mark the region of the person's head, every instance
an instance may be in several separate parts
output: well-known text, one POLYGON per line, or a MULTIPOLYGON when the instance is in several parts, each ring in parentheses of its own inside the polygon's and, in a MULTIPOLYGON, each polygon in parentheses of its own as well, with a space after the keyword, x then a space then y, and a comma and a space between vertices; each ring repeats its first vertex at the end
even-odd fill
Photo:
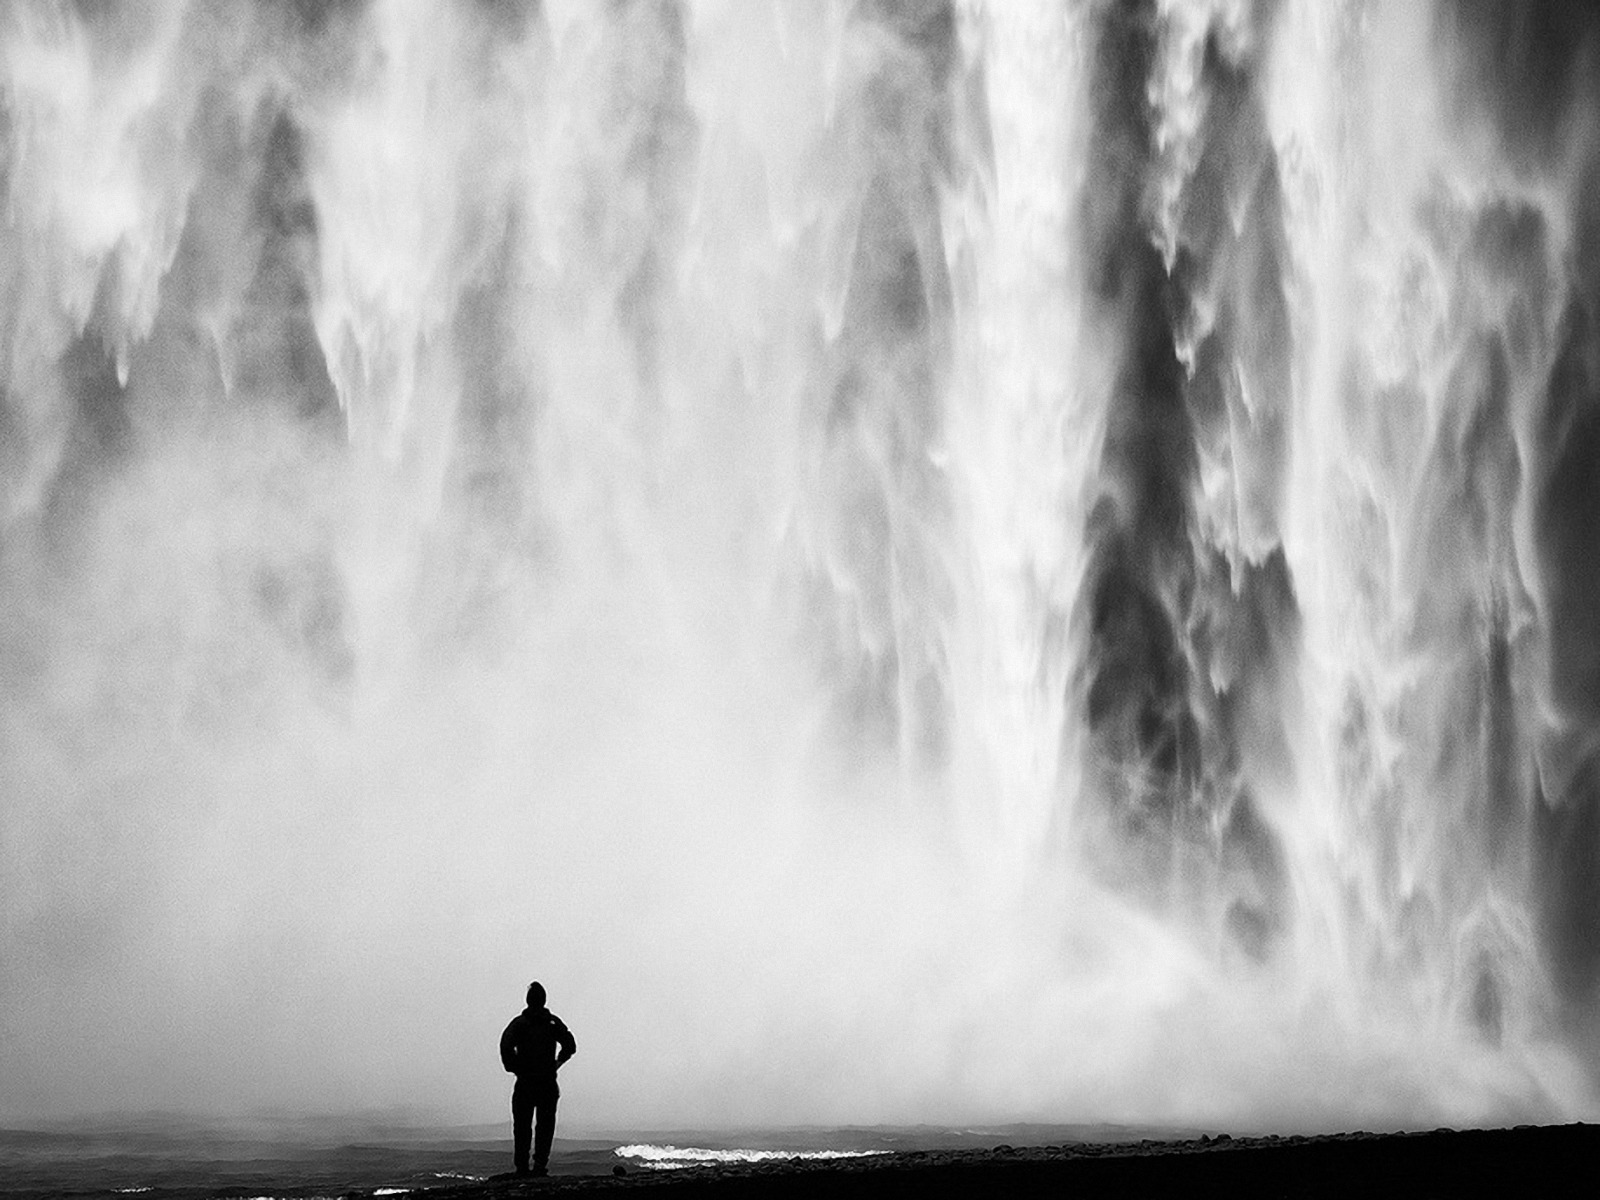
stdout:
POLYGON ((528 986, 526 997, 528 1007, 541 1008, 545 1006, 546 1000, 546 991, 542 984, 536 981, 528 986))

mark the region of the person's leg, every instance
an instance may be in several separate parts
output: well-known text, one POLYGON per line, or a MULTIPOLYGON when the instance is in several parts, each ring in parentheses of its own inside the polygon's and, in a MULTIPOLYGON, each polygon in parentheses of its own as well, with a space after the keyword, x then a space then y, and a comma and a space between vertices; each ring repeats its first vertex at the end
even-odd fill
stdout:
POLYGON ((546 1092, 539 1097, 533 1148, 533 1168, 537 1173, 546 1170, 552 1145, 559 1091, 556 1086, 551 1085, 546 1092))
POLYGON ((512 1109, 514 1142, 514 1164, 517 1173, 526 1173, 529 1168, 529 1154, 536 1097, 532 1089, 519 1080, 514 1088, 511 1105, 512 1109))

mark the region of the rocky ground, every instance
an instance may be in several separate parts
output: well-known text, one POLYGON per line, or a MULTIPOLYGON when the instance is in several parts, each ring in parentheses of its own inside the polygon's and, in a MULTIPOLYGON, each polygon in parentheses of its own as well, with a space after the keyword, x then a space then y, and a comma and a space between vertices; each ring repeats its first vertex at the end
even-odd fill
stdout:
POLYGON ((430 1189, 430 1200, 513 1200, 545 1194, 645 1189, 664 1200, 688 1200, 692 1197, 905 1196, 920 1197, 1055 1194, 1155 1197, 1163 1196, 1416 1197, 1600 1195, 1600 1126, 1565 1126, 1377 1135, 1361 1133, 1309 1137, 1203 1138, 1199 1140, 906 1152, 839 1162, 774 1162, 600 1175, 558 1175, 543 1180, 500 1176, 481 1183, 430 1189))

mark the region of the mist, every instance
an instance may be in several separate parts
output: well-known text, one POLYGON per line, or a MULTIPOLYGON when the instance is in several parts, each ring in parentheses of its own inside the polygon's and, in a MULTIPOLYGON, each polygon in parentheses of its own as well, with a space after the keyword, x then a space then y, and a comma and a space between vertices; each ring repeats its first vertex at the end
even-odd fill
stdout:
POLYGON ((0 18, 0 1119, 158 1110, 194 1114, 408 1112, 441 1122, 504 1117, 497 1036, 537 978, 581 1047, 563 1076, 563 1128, 1040 1120, 1289 1130, 1596 1119, 1600 997, 1600 633, 1593 614, 1600 374, 1600 25, 1582 4, 1012 0, 104 3, 27 2, 0 18))

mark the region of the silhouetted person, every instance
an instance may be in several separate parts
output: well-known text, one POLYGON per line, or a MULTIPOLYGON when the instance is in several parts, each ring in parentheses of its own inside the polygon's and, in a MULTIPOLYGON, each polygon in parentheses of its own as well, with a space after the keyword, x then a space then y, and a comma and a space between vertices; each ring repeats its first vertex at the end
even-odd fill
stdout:
POLYGON ((565 1024, 545 1007, 546 993, 541 983, 532 982, 527 990, 527 1007, 506 1026, 499 1045, 503 1067, 517 1077, 511 1101, 513 1122, 515 1167, 518 1174, 529 1174, 530 1139, 533 1143, 532 1175, 545 1175, 553 1137, 558 1098, 557 1071, 576 1051, 575 1039, 565 1024), (537 1127, 532 1128, 537 1111, 537 1127))

